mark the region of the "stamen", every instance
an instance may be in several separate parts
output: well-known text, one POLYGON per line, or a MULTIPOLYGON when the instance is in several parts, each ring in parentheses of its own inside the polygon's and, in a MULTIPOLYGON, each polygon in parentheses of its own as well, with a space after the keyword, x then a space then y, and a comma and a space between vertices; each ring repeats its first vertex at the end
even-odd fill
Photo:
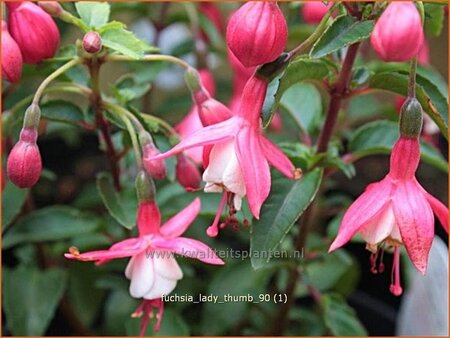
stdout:
POLYGON ((393 295, 398 296, 402 295, 403 290, 401 286, 400 279, 400 250, 398 246, 395 246, 394 252, 393 267, 392 265, 391 280, 390 291, 393 295))
POLYGON ((377 274, 378 272, 376 265, 379 251, 377 250, 376 252, 371 254, 370 259, 371 268, 370 270, 373 274, 377 274))
POLYGON ((214 220, 212 225, 211 226, 207 228, 206 232, 209 237, 215 237, 218 235, 219 229, 218 227, 221 215, 222 215, 223 209, 227 201, 228 193, 224 192, 221 200, 214 220))
POLYGON ((383 273, 385 270, 385 265, 383 259, 384 259, 385 245, 385 244, 384 241, 381 247, 381 254, 380 256, 378 269, 379 273, 383 273))

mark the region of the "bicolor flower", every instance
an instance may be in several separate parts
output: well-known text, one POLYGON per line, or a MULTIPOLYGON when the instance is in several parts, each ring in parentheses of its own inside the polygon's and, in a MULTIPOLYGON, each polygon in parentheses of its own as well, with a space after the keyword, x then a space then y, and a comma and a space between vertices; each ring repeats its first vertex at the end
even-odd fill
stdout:
MULTIPOLYGON (((218 215, 220 215, 227 201, 231 203, 231 208, 237 210, 241 207, 241 200, 246 194, 251 212, 258 219, 261 207, 270 192, 271 183, 269 163, 286 176, 292 179, 300 178, 300 171, 296 169, 284 153, 261 133, 261 112, 267 88, 267 80, 262 79, 255 75, 248 82, 243 91, 240 107, 234 116, 222 122, 205 127, 183 140, 173 148, 167 152, 157 156, 153 159, 167 158, 192 147, 213 145, 209 158, 209 162, 202 179, 206 182, 205 191, 214 192, 225 192, 219 207, 218 215)), ((208 232, 212 237, 218 233, 218 216, 208 232)))
POLYGON ((141 326, 141 336, 145 331, 148 319, 152 314, 153 307, 157 307, 159 311, 158 320, 154 330, 158 330, 162 316, 163 306, 161 298, 174 290, 178 281, 182 278, 183 274, 174 257, 173 253, 194 258, 209 264, 220 265, 225 263, 218 258, 211 248, 199 241, 190 238, 180 237, 192 223, 199 213, 201 206, 200 200, 197 198, 183 210, 168 220, 164 225, 160 226, 161 218, 158 207, 153 200, 141 201, 138 208, 137 223, 139 237, 126 239, 113 245, 107 250, 94 251, 83 253, 73 252, 65 254, 66 258, 82 261, 96 261, 97 265, 105 263, 112 259, 131 257, 125 271, 125 276, 131 281, 129 290, 132 297, 144 299, 142 305, 134 312, 133 317, 144 316, 141 326))
MULTIPOLYGON (((400 284, 399 255, 400 246, 404 245, 413 264, 423 275, 426 271, 428 256, 434 235, 434 214, 448 233, 448 208, 424 189, 417 180, 415 175, 420 159, 420 145, 418 137, 409 137, 402 134, 394 146, 390 159, 390 170, 386 177, 379 182, 369 185, 363 194, 357 198, 344 215, 336 238, 329 249, 330 253, 347 243, 358 232, 367 243, 367 249, 373 253, 372 260, 372 271, 377 272, 375 267, 380 243, 383 251, 385 246, 394 248, 393 281, 391 285, 391 292, 396 295, 400 295, 402 291, 400 284)), ((381 271, 383 267, 381 262, 381 271)))

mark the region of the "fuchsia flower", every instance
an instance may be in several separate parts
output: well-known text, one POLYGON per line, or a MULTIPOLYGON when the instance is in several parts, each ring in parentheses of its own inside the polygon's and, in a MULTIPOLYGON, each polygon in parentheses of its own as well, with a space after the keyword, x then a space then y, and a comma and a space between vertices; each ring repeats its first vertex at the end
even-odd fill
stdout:
POLYGON ((239 210, 242 198, 247 195, 250 208, 253 215, 258 219, 262 204, 268 196, 271 184, 269 163, 290 179, 299 178, 300 174, 287 157, 277 147, 261 134, 260 115, 267 88, 267 81, 255 75, 248 82, 243 92, 239 110, 236 115, 222 122, 205 127, 186 138, 168 152, 158 155, 154 159, 167 158, 192 147, 213 145, 209 158, 209 163, 203 175, 203 180, 206 181, 205 192, 224 192, 216 219, 207 233, 212 236, 216 235, 218 231, 218 219, 226 202, 235 210, 239 210))
POLYGON ((276 2, 256 1, 250 1, 241 6, 230 18, 227 28, 226 38, 227 44, 231 51, 242 64, 247 67, 256 66, 274 61, 284 50, 287 40, 287 25, 284 17, 276 2))
POLYGON ((177 157, 177 161, 175 170, 176 174, 176 178, 179 183, 188 191, 193 191, 199 188, 201 181, 201 175, 197 166, 193 160, 183 154, 179 154, 177 157))
POLYGON ((373 48, 380 58, 389 62, 400 62, 407 61, 418 54, 423 45, 424 35, 421 19, 418 11, 413 2, 398 1, 390 3, 386 9, 377 21, 371 36, 371 43, 373 48))
POLYGON ((19 140, 15 145, 8 156, 7 165, 7 173, 10 180, 17 186, 21 188, 30 188, 36 184, 40 177, 42 172, 42 163, 39 149, 36 143, 37 137, 37 130, 30 128, 25 128, 21 131, 19 140))
POLYGON ((21 76, 23 63, 21 52, 15 40, 11 36, 8 31, 6 22, 2 20, 2 27, 1 50, 1 58, 2 74, 2 78, 8 81, 13 83, 19 81, 21 76))
POLYGON ((147 173, 153 178, 157 180, 163 180, 166 176, 166 166, 164 160, 156 160, 158 161, 151 160, 153 157, 160 154, 160 152, 153 143, 152 141, 142 145, 143 157, 143 165, 147 173))
POLYGON ((386 177, 379 182, 369 185, 364 193, 359 197, 355 201, 346 212, 341 223, 338 234, 328 251, 334 251, 349 241, 356 233, 360 234, 367 243, 367 249, 373 253, 372 260, 372 271, 376 272, 375 266, 379 249, 378 244, 382 242, 382 251, 385 245, 394 248, 393 282, 391 286, 391 292, 396 295, 400 295, 403 291, 400 285, 399 254, 400 246, 404 245, 413 264, 423 275, 426 270, 428 256, 434 235, 434 220, 433 211, 448 233, 448 208, 427 192, 418 182, 415 175, 420 159, 420 145, 418 137, 409 137, 403 133, 393 148, 390 160, 390 170, 386 177))
POLYGON ((320 22, 327 12, 332 6, 334 4, 330 3, 327 5, 320 1, 308 1, 303 3, 301 10, 302 16, 305 22, 309 24, 316 24, 320 23, 320 22))
POLYGON ((113 245, 107 250, 94 251, 83 253, 74 252, 65 254, 66 258, 82 261, 96 261, 97 265, 105 263, 112 259, 131 257, 125 272, 126 277, 131 281, 129 290, 132 297, 137 298, 144 298, 143 302, 133 314, 133 318, 145 315, 141 324, 141 335, 144 334, 148 321, 152 314, 152 307, 159 308, 158 320, 154 330, 159 330, 163 309, 162 296, 168 294, 173 291, 183 274, 172 253, 194 258, 209 264, 220 265, 225 264, 214 252, 211 248, 199 241, 190 238, 180 237, 187 229, 197 216, 201 207, 200 201, 197 197, 190 205, 167 221, 164 225, 160 226, 161 218, 158 207, 153 200, 141 201, 138 208, 137 223, 139 237, 126 239, 113 245))
POLYGON ((34 64, 38 63, 44 59, 53 57, 57 50, 59 44, 60 36, 57 26, 50 15, 37 5, 29 1, 11 2, 9 1, 5 3, 9 10, 8 21, 9 30, 12 36, 17 43, 22 53, 23 59, 25 63, 34 64))

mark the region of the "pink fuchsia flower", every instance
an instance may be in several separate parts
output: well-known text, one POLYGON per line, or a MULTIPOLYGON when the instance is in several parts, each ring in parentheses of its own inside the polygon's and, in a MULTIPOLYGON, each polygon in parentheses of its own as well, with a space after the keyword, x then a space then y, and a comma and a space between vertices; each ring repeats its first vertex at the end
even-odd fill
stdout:
POLYGON ((159 149, 155 145, 151 136, 148 132, 142 131, 139 135, 142 151, 142 160, 143 166, 146 172, 154 179, 161 180, 166 177, 166 166, 164 160, 154 161, 150 159, 155 156, 160 154, 159 149))
POLYGON ((9 30, 12 36, 17 43, 22 53, 24 63, 35 64, 40 62, 44 59, 53 57, 57 50, 60 39, 59 31, 51 16, 38 6, 30 1, 23 1, 21 2, 7 2, 5 3, 9 10, 8 21, 9 30))
MULTIPOLYGON (((372 271, 377 272, 375 267, 380 243, 384 246, 394 247, 393 282, 391 286, 391 292, 396 295, 400 295, 402 291, 400 284, 399 265, 399 254, 400 246, 404 245, 413 264, 421 273, 425 274, 429 252, 434 235, 434 221, 433 210, 443 227, 448 231, 448 208, 423 189, 414 176, 420 160, 420 146, 418 138, 412 138, 401 136, 394 146, 390 160, 390 170, 386 177, 379 182, 369 185, 363 194, 355 200, 345 214, 341 223, 338 234, 328 252, 334 251, 348 242, 358 232, 367 243, 367 249, 373 253, 372 260, 372 271)), ((383 270, 382 262, 379 267, 383 270)))
MULTIPOLYGON (((206 182, 205 191, 214 192, 225 192, 217 214, 220 215, 224 206, 227 201, 232 203, 232 209, 239 210, 242 198, 246 195, 248 200, 251 212, 258 219, 261 207, 269 193, 271 185, 269 163, 286 176, 292 179, 299 178, 300 174, 287 157, 271 142, 261 134, 261 111, 267 88, 267 81, 255 75, 248 82, 243 92, 239 110, 236 115, 225 121, 205 127, 183 140, 169 151, 155 157, 157 159, 169 157, 192 147, 213 145, 209 158, 209 162, 202 179, 206 182)), ((217 233, 217 218, 208 234, 213 235, 217 233)))
POLYGON ((389 62, 400 62, 407 61, 418 54, 423 44, 424 34, 420 15, 413 2, 398 1, 390 3, 376 23, 371 36, 371 43, 373 48, 380 58, 389 62))
POLYGON ((250 1, 241 6, 231 17, 228 23, 226 36, 227 46, 241 63, 247 67, 256 66, 274 61, 284 50, 287 40, 287 25, 283 15, 276 2, 256 1, 250 1))
POLYGON ((197 166, 192 159, 187 156, 183 154, 179 154, 177 157, 177 161, 175 169, 177 181, 188 191, 193 191, 199 188, 201 181, 201 175, 197 166))
POLYGON ((301 10, 302 16, 305 22, 309 24, 316 24, 320 23, 320 22, 327 12, 332 6, 334 4, 330 3, 326 5, 321 1, 308 1, 303 3, 301 10))
MULTIPOLYGON (((175 129, 178 133, 182 139, 189 136, 189 135, 202 128, 203 126, 198 114, 198 109, 197 104, 194 104, 189 112, 183 119, 183 120, 176 125, 175 129)), ((199 72, 200 80, 203 87, 207 92, 211 96, 215 96, 215 81, 213 76, 211 72, 207 69, 200 69, 199 72)), ((186 150, 186 154, 192 158, 197 164, 202 162, 202 148, 194 148, 186 150)))
POLYGON ((14 83, 19 81, 21 76, 23 63, 22 56, 21 52, 15 40, 11 36, 8 31, 6 22, 2 20, 2 28, 1 51, 2 78, 10 82, 14 83))
POLYGON ((74 252, 65 254, 65 258, 83 261, 96 261, 97 265, 105 263, 112 259, 131 257, 125 272, 126 277, 131 281, 129 290, 132 297, 145 299, 134 315, 135 317, 144 314, 144 318, 141 324, 141 335, 145 332, 146 326, 153 307, 157 307, 159 311, 159 319, 154 330, 158 330, 162 316, 163 306, 161 298, 173 291, 177 283, 182 277, 182 272, 175 259, 173 253, 196 259, 209 264, 220 265, 225 263, 218 258, 211 248, 199 241, 190 238, 180 237, 192 223, 199 213, 201 206, 200 200, 197 198, 183 210, 168 220, 164 225, 160 226, 161 220, 159 209, 153 200, 141 201, 138 208, 137 223, 139 237, 126 239, 113 245, 109 249, 82 253, 74 252))
POLYGON ((418 56, 418 63, 425 66, 429 66, 430 64, 430 55, 429 46, 428 42, 426 38, 424 38, 423 43, 419 51, 418 56))
POLYGON ((8 156, 7 165, 7 173, 10 181, 20 188, 30 188, 36 184, 40 177, 42 172, 42 163, 39 149, 36 143, 37 139, 37 130, 30 128, 24 128, 21 132, 19 141, 15 145, 8 156))

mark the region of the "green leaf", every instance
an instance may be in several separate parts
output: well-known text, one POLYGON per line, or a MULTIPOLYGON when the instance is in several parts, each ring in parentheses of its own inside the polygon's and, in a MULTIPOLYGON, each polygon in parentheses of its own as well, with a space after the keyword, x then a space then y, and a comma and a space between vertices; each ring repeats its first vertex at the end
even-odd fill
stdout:
POLYGON ((29 189, 23 189, 19 188, 10 182, 8 181, 2 194, 2 233, 4 233, 11 223, 20 212, 25 201, 28 195, 29 189))
POLYGON ((70 102, 61 100, 57 100, 44 103, 41 107, 41 115, 51 121, 60 122, 76 125, 80 125, 80 123, 84 121, 83 113, 80 108, 76 105, 70 102))
POLYGON ((96 28, 100 27, 104 25, 108 22, 110 13, 110 7, 109 3, 105 2, 97 2, 82 1, 75 3, 76 9, 80 17, 86 25, 92 28, 96 28))
MULTIPOLYGON (((294 181, 287 179, 283 177, 279 177, 273 180, 271 193, 262 208, 260 220, 255 221, 252 226, 250 244, 251 252, 270 253, 276 250, 295 223, 312 201, 317 193, 323 174, 322 170, 317 168, 306 174, 300 180, 294 181)), ((262 255, 252 257, 251 262, 254 269, 259 269, 269 262, 270 255, 262 255)))
POLYGON ((360 21, 350 16, 340 16, 334 20, 332 24, 328 27, 324 33, 316 42, 310 52, 310 56, 313 58, 321 58, 333 52, 368 38, 373 30, 374 25, 374 21, 360 21))
POLYGON ((271 81, 265 100, 262 114, 264 127, 268 125, 279 104, 284 93, 293 85, 303 81, 322 80, 328 77, 331 73, 331 67, 328 62, 321 60, 313 60, 300 58, 293 61, 289 64, 282 76, 271 81))
POLYGON ((122 225, 127 229, 131 229, 135 227, 135 218, 133 213, 126 212, 120 196, 113 188, 112 180, 110 174, 106 173, 101 173, 97 175, 97 188, 107 209, 112 217, 118 221, 122 225))
POLYGON ((425 16, 425 21, 424 26, 426 31, 431 35, 436 37, 440 35, 442 31, 444 23, 444 8, 441 4, 437 4, 429 3, 424 2, 425 16))
POLYGON ((13 270, 3 267, 3 308, 5 312, 7 325, 12 334, 16 336, 43 336, 47 327, 54 315, 56 308, 65 288, 67 279, 67 275, 65 271, 61 269, 54 268, 44 271, 40 271, 35 268, 20 266, 13 270))
POLYGON ((367 336, 368 333, 358 318, 353 308, 348 305, 343 297, 335 293, 330 293, 322 296, 320 302, 323 312, 323 318, 327 327, 334 336, 367 336))
MULTIPOLYGON (((368 123, 357 129, 352 135, 349 141, 349 150, 355 158, 361 158, 369 155, 380 154, 390 154, 395 143, 399 136, 399 132, 398 123, 384 120, 385 121, 376 121, 368 123)), ((448 163, 439 151, 426 141, 422 140, 421 143, 421 158, 424 162, 429 164, 446 173, 448 172, 448 163)))
POLYGON ((131 32, 123 28, 114 27, 101 33, 102 41, 104 46, 135 59, 139 59, 143 57, 145 50, 146 45, 131 32))
POLYGON ((3 237, 2 243, 3 249, 7 249, 21 243, 47 241, 66 239, 79 234, 88 233, 96 230, 99 224, 99 220, 91 215, 70 207, 62 206, 52 206, 35 211, 20 219, 3 237))
MULTIPOLYGON (((424 110, 439 127, 443 136, 448 139, 448 103, 446 98, 435 84, 418 74, 417 78, 416 91, 416 95, 424 110)), ((392 92, 405 96, 407 95, 408 80, 408 76, 409 75, 397 72, 383 72, 375 74, 370 80, 369 85, 370 88, 386 90, 392 92)))
POLYGON ((115 97, 121 105, 124 105, 132 100, 140 98, 148 92, 151 87, 150 82, 143 82, 145 83, 138 82, 136 77, 132 74, 126 74, 118 79, 114 86, 112 86, 112 92, 115 97))
POLYGON ((321 97, 320 93, 314 85, 309 83, 298 83, 288 88, 282 97, 280 102, 280 106, 291 115, 301 130, 306 130, 310 132, 314 131, 318 126, 323 110, 321 97))

